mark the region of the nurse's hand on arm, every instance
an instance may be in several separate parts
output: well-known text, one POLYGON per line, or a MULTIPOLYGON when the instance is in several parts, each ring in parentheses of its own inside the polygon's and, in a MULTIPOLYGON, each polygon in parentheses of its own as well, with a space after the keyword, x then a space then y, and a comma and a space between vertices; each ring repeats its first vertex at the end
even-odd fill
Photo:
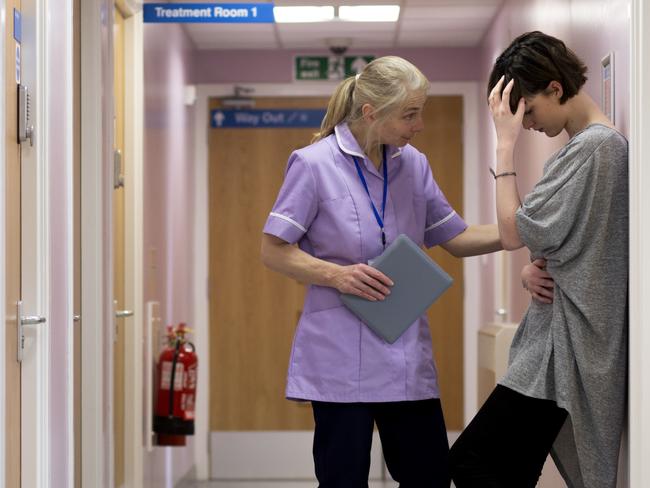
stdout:
POLYGON ((517 249, 523 246, 515 221, 515 214, 521 203, 516 182, 515 175, 499 176, 505 173, 514 173, 514 147, 521 130, 525 107, 525 102, 522 97, 519 101, 516 113, 512 114, 509 102, 512 89, 514 85, 513 78, 501 92, 505 78, 502 77, 493 88, 488 99, 489 107, 493 117, 497 136, 496 193, 497 218, 501 240, 504 249, 509 250, 517 249))
POLYGON ((549 304, 553 302, 554 288, 554 282, 551 276, 546 270, 546 260, 542 259, 537 259, 523 267, 521 273, 522 284, 525 289, 529 291, 532 297, 539 302, 549 304))
POLYGON ((465 257, 479 255, 501 250, 502 248, 498 229, 496 224, 491 224, 487 225, 470 225, 462 232, 453 238, 446 242, 441 244, 444 249, 455 257, 465 257))
POLYGON ((298 247, 270 234, 263 234, 261 250, 262 260, 265 265, 274 270, 305 284, 311 284, 332 287, 343 293, 356 295, 371 301, 383 300, 390 292, 389 287, 394 284, 389 278, 378 270, 363 263, 344 266, 318 259, 303 251, 298 247))

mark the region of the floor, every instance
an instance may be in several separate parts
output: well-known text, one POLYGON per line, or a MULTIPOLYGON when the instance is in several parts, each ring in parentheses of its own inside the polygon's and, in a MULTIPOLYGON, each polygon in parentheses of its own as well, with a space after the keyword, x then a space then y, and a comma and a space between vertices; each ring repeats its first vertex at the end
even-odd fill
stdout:
MULTIPOLYGON (((257 479, 255 480, 221 480, 199 481, 188 481, 180 485, 178 488, 314 488, 318 486, 316 480, 307 479, 298 481, 294 480, 261 480, 257 479)), ((399 485, 391 479, 387 480, 377 480, 369 482, 368 488, 398 488, 399 485)), ((449 432, 448 436, 451 444, 455 441, 459 434, 458 432, 449 432)))
MULTIPOLYGON (((316 488, 316 481, 209 481, 207 482, 192 482, 183 486, 183 488, 316 488)), ((388 482, 376 481, 374 482, 369 482, 369 488, 397 488, 398 484, 392 481, 388 482)))

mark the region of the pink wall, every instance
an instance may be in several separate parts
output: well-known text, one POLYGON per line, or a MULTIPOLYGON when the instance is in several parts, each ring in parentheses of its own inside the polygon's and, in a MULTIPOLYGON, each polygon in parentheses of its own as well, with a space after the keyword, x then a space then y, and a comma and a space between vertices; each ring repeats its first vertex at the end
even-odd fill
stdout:
MULTIPOLYGON (((195 83, 230 83, 237 82, 260 83, 281 83, 292 82, 295 55, 329 55, 328 50, 211 50, 197 52, 193 78, 195 83)), ((411 49, 385 49, 357 51, 351 51, 346 55, 396 55, 406 58, 418 66, 431 81, 469 81, 478 79, 479 51, 475 48, 413 48, 411 49)))
MULTIPOLYGON (((190 83, 191 69, 194 54, 192 45, 182 28, 177 25, 144 24, 145 137, 144 153, 144 301, 155 300, 160 301, 163 322, 176 324, 184 320, 192 328, 192 234, 192 206, 194 161, 193 148, 193 108, 184 105, 184 86, 190 83)), ((194 451, 190 437, 187 447, 157 448, 144 459, 145 487, 171 487, 192 468, 194 451)))
MULTIPOLYGON (((600 102, 600 60, 612 50, 615 54, 615 124, 627 136, 629 128, 629 72, 630 0, 507 0, 481 43, 480 60, 480 96, 485 100, 488 75, 496 58, 514 37, 527 31, 539 30, 563 39, 589 67, 588 79, 585 89, 596 101, 600 102)), ((542 174, 543 162, 567 140, 565 135, 550 139, 541 133, 524 133, 517 144, 516 153, 519 188, 522 196, 529 192, 542 174)), ((509 271, 513 285, 510 293, 509 320, 519 321, 528 305, 529 297, 519 285, 521 267, 530 260, 525 249, 509 254, 509 271)), ((479 114, 481 131, 479 143, 488 161, 494 160, 495 146, 493 125, 485 104, 480 104, 479 114)), ((482 219, 488 222, 494 210, 494 184, 489 178, 481 190, 480 197, 485 214, 482 219)), ((485 296, 480 309, 485 320, 493 319, 494 305, 493 296, 485 296)))

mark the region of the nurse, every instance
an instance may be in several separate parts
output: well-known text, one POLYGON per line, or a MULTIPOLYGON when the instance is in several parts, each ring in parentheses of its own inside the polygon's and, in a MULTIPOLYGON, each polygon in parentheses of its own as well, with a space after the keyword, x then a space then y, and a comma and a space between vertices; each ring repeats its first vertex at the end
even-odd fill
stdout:
POLYGON ((377 425, 388 470, 402 488, 449 487, 448 445, 426 315, 419 318, 393 345, 384 342, 341 304, 340 293, 354 294, 372 301, 385 299, 393 284, 390 278, 366 264, 402 233, 408 235, 415 243, 429 247, 439 245, 455 256, 470 256, 502 249, 496 225, 468 226, 450 206, 435 181, 425 156, 408 143, 423 127, 422 112, 430 83, 416 67, 402 58, 390 56, 371 61, 358 76, 345 79, 333 94, 320 130, 311 145, 291 153, 282 188, 265 225, 262 241, 262 260, 268 267, 308 285, 303 312, 296 330, 289 366, 286 395, 289 399, 311 401, 315 422, 313 453, 320 488, 367 487, 373 424, 377 425))

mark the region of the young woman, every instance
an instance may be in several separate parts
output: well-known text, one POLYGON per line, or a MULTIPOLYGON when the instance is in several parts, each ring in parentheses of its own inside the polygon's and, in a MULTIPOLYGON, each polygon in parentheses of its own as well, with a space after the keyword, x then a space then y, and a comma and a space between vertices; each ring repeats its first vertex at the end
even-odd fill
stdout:
POLYGON ((628 236, 628 143, 584 90, 586 67, 559 39, 535 31, 516 38, 497 60, 490 76, 488 101, 497 133, 496 196, 498 223, 503 245, 507 250, 526 246, 538 265, 546 268, 545 273, 528 266, 523 275, 525 285, 531 279, 539 296, 532 301, 513 341, 507 373, 451 450, 451 473, 457 488, 535 487, 549 451, 568 485, 573 488, 615 488, 618 456, 626 402, 628 236), (565 131, 571 140, 545 163, 543 177, 521 203, 517 187, 514 148, 522 126, 553 137, 565 131))
POLYGON ((383 57, 370 62, 360 75, 344 80, 331 98, 325 118, 313 144, 291 154, 283 186, 264 228, 261 253, 266 266, 309 285, 301 319, 297 325, 289 367, 286 395, 289 399, 308 400, 312 402, 315 424, 313 455, 320 488, 367 488, 373 425, 377 425, 388 470, 402 488, 449 487, 448 446, 426 316, 422 316, 393 344, 387 344, 341 304, 340 293, 350 293, 372 300, 381 300, 390 293, 391 279, 365 263, 380 254, 399 234, 405 234, 420 245, 440 245, 455 256, 467 256, 501 249, 496 225, 468 226, 449 204, 433 178, 426 157, 408 143, 423 128, 422 111, 427 95, 428 81, 414 65, 399 57, 383 57))

